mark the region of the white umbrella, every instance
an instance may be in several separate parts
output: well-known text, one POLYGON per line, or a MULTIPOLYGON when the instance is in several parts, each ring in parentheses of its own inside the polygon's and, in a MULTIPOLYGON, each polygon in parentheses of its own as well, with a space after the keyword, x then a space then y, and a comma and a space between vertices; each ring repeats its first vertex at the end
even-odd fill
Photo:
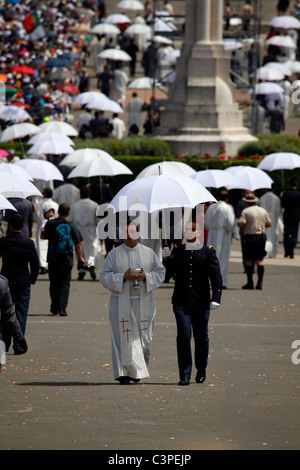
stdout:
POLYGON ((28 140, 28 144, 32 144, 31 145, 35 144, 39 142, 47 141, 51 141, 52 140, 58 142, 63 142, 67 143, 72 146, 76 145, 75 144, 71 138, 64 134, 56 132, 40 132, 38 133, 33 136, 28 140))
POLYGON ((142 77, 134 79, 127 87, 129 89, 153 89, 153 83, 155 87, 160 87, 163 85, 158 82, 159 81, 152 79, 154 78, 146 77, 142 77))
POLYGON ((173 32, 177 31, 177 27, 173 24, 169 22, 161 20, 162 19, 155 19, 154 24, 154 31, 157 32, 173 32))
POLYGON ((41 131, 50 132, 60 132, 66 135, 75 137, 78 136, 78 132, 73 126, 68 123, 61 121, 51 121, 41 124, 38 126, 41 131))
POLYGON ((197 172, 193 175, 191 177, 206 187, 215 188, 219 188, 223 187, 227 188, 229 185, 238 184, 239 180, 235 176, 229 172, 225 172, 224 170, 216 169, 210 169, 206 170, 202 170, 197 172))
MULTIPOLYGON (((155 43, 167 45, 173 45, 174 41, 166 37, 159 35, 155 35, 153 38, 153 42, 155 43)), ((152 40, 151 33, 148 33, 147 32, 146 37, 148 40, 152 40)))
POLYGON ((118 27, 112 24, 108 23, 102 23, 96 25, 91 29, 91 33, 94 34, 104 35, 106 34, 115 35, 119 35, 121 31, 120 30, 118 27))
POLYGON ((115 212, 134 210, 139 211, 145 211, 150 213, 162 209, 172 208, 177 205, 180 207, 188 207, 193 208, 202 203, 210 201, 217 201, 206 188, 199 183, 193 180, 189 176, 181 175, 159 175, 138 179, 124 186, 111 201, 107 208, 112 207, 115 212))
POLYGON ((46 154, 60 155, 61 154, 67 154, 73 151, 73 150, 72 146, 68 143, 63 141, 47 140, 49 141, 43 141, 35 143, 27 152, 29 154, 41 155, 46 154))
MULTIPOLYGON (((248 166, 243 166, 240 168, 235 170, 234 175, 239 181, 239 184, 228 185, 226 189, 245 189, 253 191, 261 189, 271 188, 273 181, 264 171, 257 168, 252 167, 248 166)), ((228 168, 223 171, 233 171, 228 168)))
POLYGON ((13 173, 8 173, 2 172, 0 175, 0 193, 4 196, 9 198, 12 197, 17 197, 26 199, 27 197, 36 195, 38 196, 42 196, 41 192, 40 192, 35 185, 25 178, 13 173))
POLYGON ((234 39, 224 39, 223 44, 224 50, 229 51, 241 49, 243 46, 243 44, 241 42, 234 39))
POLYGON ((264 157, 257 167, 262 170, 271 171, 278 170, 282 170, 286 169, 291 170, 296 168, 300 168, 300 157, 297 153, 282 152, 273 153, 268 155, 264 157))
POLYGON ((92 104, 97 100, 98 101, 104 101, 107 97, 104 93, 100 92, 92 91, 87 91, 89 92, 84 92, 79 94, 75 99, 74 97, 73 104, 76 104, 85 105, 92 104))
POLYGON ((31 175, 24 169, 19 166, 9 163, 0 162, 0 172, 3 172, 15 174, 24 178, 30 181, 33 181, 33 179, 31 175))
POLYGON ((132 171, 126 166, 122 163, 112 158, 110 159, 100 157, 81 163, 72 170, 68 176, 68 178, 83 177, 89 178, 95 176, 114 176, 122 174, 132 174, 132 171))
POLYGON ((31 120, 32 118, 28 113, 28 112, 23 109, 16 106, 10 105, 2 105, 4 106, 0 106, 0 118, 6 121, 22 121, 31 120))
POLYGON ((55 165, 50 162, 44 160, 36 159, 24 159, 16 162, 13 164, 19 166, 23 168, 35 179, 47 181, 58 180, 63 181, 64 179, 62 174, 55 165))
POLYGON ((294 49, 297 47, 291 36, 286 36, 276 35, 266 40, 266 44, 268 45, 272 45, 281 47, 285 47, 294 49))
POLYGON ((64 165, 74 167, 78 166, 81 163, 102 157, 103 158, 110 159, 114 160, 112 156, 108 153, 100 149, 94 148, 86 148, 84 149, 79 149, 69 154, 61 161, 59 165, 64 165))
POLYGON ((159 175, 172 174, 181 174, 187 176, 191 176, 197 172, 191 167, 183 162, 169 161, 165 161, 157 163, 148 166, 141 171, 135 179, 143 178, 151 176, 159 175))
MULTIPOLYGON (((264 95, 265 94, 283 94, 284 92, 283 88, 278 84, 274 82, 263 82, 261 83, 257 83, 255 86, 255 93, 264 95)), ((253 90, 250 90, 250 94, 252 91, 253 90)))
POLYGON ((117 14, 112 14, 107 17, 103 20, 105 22, 103 23, 118 24, 124 24, 131 23, 131 22, 130 18, 126 15, 121 13, 115 13, 117 14))
POLYGON ((145 24, 132 24, 126 28, 125 32, 129 34, 145 34, 143 35, 151 34, 151 27, 145 24))
POLYGON ((274 81, 282 80, 286 77, 285 76, 280 70, 274 67, 268 67, 265 66, 258 68, 256 74, 256 78, 261 80, 274 81))
POLYGON ((131 61, 132 59, 129 54, 128 54, 124 51, 120 49, 108 48, 110 49, 106 49, 97 55, 101 58, 103 59, 107 59, 115 61, 131 61))
POLYGON ((300 73, 300 61, 293 61, 289 60, 285 62, 284 61, 284 66, 285 65, 294 73, 300 73))
POLYGON ((121 106, 115 101, 106 97, 104 99, 100 98, 96 99, 92 102, 86 104, 86 107, 90 109, 97 109, 103 111, 109 111, 115 113, 122 113, 124 112, 121 106))
POLYGON ((300 168, 300 157, 298 154, 287 152, 277 152, 268 155, 264 157, 262 161, 258 164, 257 168, 263 170, 270 171, 281 170, 282 189, 284 186, 284 179, 283 170, 291 170, 295 168, 300 168))
POLYGON ((1 193, 0 196, 0 210, 3 210, 8 209, 16 211, 16 209, 1 193))
POLYGON ((300 27, 300 21, 296 18, 294 16, 286 15, 282 15, 284 16, 279 16, 272 18, 272 19, 269 23, 269 25, 275 27, 275 28, 292 29, 299 29, 300 27))
POLYGON ((292 70, 288 67, 286 63, 274 62, 269 62, 263 67, 266 68, 274 68, 279 70, 283 75, 288 76, 292 75, 292 70))
POLYGON ((117 4, 117 8, 119 8, 123 10, 142 11, 144 10, 144 4, 137 0, 122 0, 121 2, 117 4))
POLYGON ((163 58, 163 59, 172 63, 175 63, 180 56, 181 55, 181 51, 177 49, 174 49, 174 50, 166 54, 163 58))
POLYGON ((11 141, 15 139, 22 138, 29 135, 33 135, 41 131, 41 129, 37 126, 33 124, 29 123, 18 123, 9 127, 4 130, 1 136, 1 142, 6 142, 11 141))

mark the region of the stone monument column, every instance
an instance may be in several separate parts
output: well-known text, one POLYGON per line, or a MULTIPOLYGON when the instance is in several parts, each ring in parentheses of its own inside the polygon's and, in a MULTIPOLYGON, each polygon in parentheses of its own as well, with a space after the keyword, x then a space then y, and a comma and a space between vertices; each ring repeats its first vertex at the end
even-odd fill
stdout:
POLYGON ((169 142, 173 153, 181 153, 192 152, 198 154, 209 153, 216 156, 224 143, 228 155, 235 155, 239 146, 248 141, 256 140, 243 125, 243 114, 234 101, 234 89, 235 85, 231 82, 229 73, 230 55, 224 50, 223 41, 223 0, 186 0, 186 14, 185 35, 180 55, 176 65, 176 79, 170 87, 166 108, 161 114, 160 126, 157 131, 155 136, 169 142))

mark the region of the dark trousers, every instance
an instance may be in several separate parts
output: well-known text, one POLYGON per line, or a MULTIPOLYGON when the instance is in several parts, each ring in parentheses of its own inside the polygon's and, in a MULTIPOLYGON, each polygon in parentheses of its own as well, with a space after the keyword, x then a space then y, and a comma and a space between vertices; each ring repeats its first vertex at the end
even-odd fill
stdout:
POLYGON ((290 220, 292 221, 284 221, 284 235, 283 239, 285 256, 294 256, 294 250, 296 246, 297 242, 298 235, 299 221, 295 220, 290 220))
MULTIPOLYGON (((29 285, 27 287, 10 284, 10 291, 11 295, 15 308, 15 312, 21 328, 23 335, 25 335, 26 325, 29 306, 31 289, 29 285)), ((11 343, 12 337, 9 333, 9 335, 5 334, 5 340, 6 350, 8 351, 11 343)), ((18 351, 19 347, 15 341, 13 347, 14 351, 18 351)))
POLYGON ((178 361, 180 380, 191 377, 192 365, 191 338, 193 333, 195 349, 195 363, 196 369, 202 373, 204 373, 206 369, 208 358, 209 349, 208 324, 210 314, 210 310, 192 309, 186 308, 182 306, 173 305, 173 310, 175 315, 177 327, 177 351, 178 361))
POLYGON ((49 263, 48 267, 49 271, 50 288, 49 289, 51 302, 50 311, 55 314, 62 310, 65 310, 68 304, 69 294, 70 289, 71 275, 72 267, 67 266, 67 267, 64 266, 62 267, 54 263, 49 263))

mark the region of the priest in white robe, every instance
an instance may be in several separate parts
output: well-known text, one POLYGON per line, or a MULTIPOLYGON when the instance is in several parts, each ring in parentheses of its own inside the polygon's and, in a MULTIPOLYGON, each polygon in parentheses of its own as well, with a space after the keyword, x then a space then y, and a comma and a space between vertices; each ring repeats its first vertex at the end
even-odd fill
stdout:
POLYGON ((152 295, 152 291, 157 288, 163 283, 165 276, 165 268, 153 250, 139 243, 136 225, 130 224, 123 227, 123 244, 109 252, 101 268, 99 278, 104 287, 111 291, 109 310, 112 347, 112 358, 114 378, 122 384, 127 384, 131 381, 137 382, 143 378, 149 377, 148 367, 150 358, 150 346, 153 336, 154 321, 156 310, 152 295), (142 272, 138 274, 132 274, 133 268, 142 268, 142 272), (133 287, 136 280, 140 288, 133 287))
POLYGON ((228 284, 228 273, 230 253, 233 236, 236 232, 236 220, 233 207, 227 202, 229 198, 227 191, 222 191, 219 196, 219 201, 215 204, 211 204, 205 214, 205 222, 204 220, 205 227, 208 231, 207 242, 208 246, 212 245, 215 250, 219 261, 220 269, 223 281, 223 288, 227 288, 228 284))
POLYGON ((275 195, 272 188, 267 190, 265 194, 261 197, 259 201, 259 205, 265 209, 268 213, 272 223, 272 227, 266 228, 266 238, 267 236, 266 250, 270 258, 275 258, 277 254, 277 251, 279 243, 279 237, 280 225, 282 225, 282 212, 281 201, 279 197, 275 195))

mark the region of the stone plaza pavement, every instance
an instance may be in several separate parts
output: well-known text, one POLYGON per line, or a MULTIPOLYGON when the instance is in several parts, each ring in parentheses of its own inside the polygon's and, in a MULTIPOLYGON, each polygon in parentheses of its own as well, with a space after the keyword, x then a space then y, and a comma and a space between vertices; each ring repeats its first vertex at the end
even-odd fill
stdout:
POLYGON ((300 354, 300 296, 299 291, 300 269, 300 252, 298 244, 296 259, 283 259, 281 244, 276 260, 265 259, 266 271, 263 291, 242 291, 241 286, 246 282, 241 262, 239 242, 235 241, 232 248, 228 289, 223 292, 222 307, 212 312, 209 330, 210 342, 210 354, 207 381, 203 384, 195 384, 195 370, 189 387, 179 387, 176 353, 176 329, 170 301, 173 283, 165 284, 154 293, 157 310, 149 378, 137 384, 122 386, 113 379, 108 318, 109 294, 97 280, 78 281, 74 270, 67 317, 52 317, 49 312, 48 276, 41 276, 33 287, 27 329, 28 352, 22 356, 14 356, 11 351, 7 355, 7 363, 0 372, 0 449, 5 450, 105 450, 109 451, 160 450, 181 451, 203 450, 300 450, 299 400, 300 354), (298 340, 297 350, 291 346, 298 340))

